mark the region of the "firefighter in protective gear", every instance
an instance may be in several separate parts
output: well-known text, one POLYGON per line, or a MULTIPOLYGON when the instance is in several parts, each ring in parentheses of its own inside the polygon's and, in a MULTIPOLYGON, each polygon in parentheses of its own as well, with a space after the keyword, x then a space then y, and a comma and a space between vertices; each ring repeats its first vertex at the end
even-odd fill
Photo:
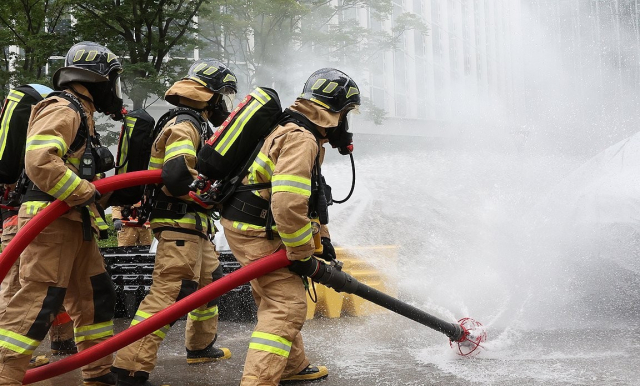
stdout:
MULTIPOLYGON (((77 352, 74 340, 73 328, 73 324, 68 314, 62 310, 55 318, 49 331, 49 335, 51 343, 51 350, 53 355, 65 355, 77 352)), ((20 204, 9 198, 7 193, 0 201, 4 206, 0 211, 2 219, 2 232, 0 235, 2 249, 5 249, 18 232, 18 211, 20 204)), ((19 272, 20 260, 18 259, 7 273, 0 286, 0 318, 3 314, 9 301, 21 287, 19 277, 19 272)), ((43 355, 39 355, 31 358, 29 368, 42 366, 49 363, 49 359, 43 355)), ((12 192, 16 187, 13 185, 5 185, 4 188, 6 193, 12 192)), ((0 192, 2 192, 3 187, 0 187, 0 192)))
MULTIPOLYGON (((106 225, 101 219, 95 203, 97 193, 90 181, 80 178, 80 161, 86 146, 86 138, 75 142, 79 129, 93 137, 95 127, 93 114, 96 110, 108 114, 120 110, 122 103, 118 87, 122 67, 116 55, 105 47, 91 42, 81 42, 70 48, 65 60, 65 65, 54 74, 53 81, 55 89, 63 91, 61 95, 47 98, 34 106, 30 117, 26 144, 25 171, 31 181, 19 211, 19 226, 23 226, 51 202, 57 199, 66 203, 72 208, 40 232, 23 252, 20 259, 20 279, 22 287, 9 302, 0 321, 0 386, 20 386, 31 355, 44 338, 63 303, 74 323, 75 342, 80 352, 113 336, 113 320, 115 301, 115 292, 110 278, 106 271, 94 234, 106 225)), ((81 368, 85 385, 99 386, 115 384, 115 377, 110 372, 111 356, 107 356, 81 368)))
MULTIPOLYGON (((171 86, 165 95, 165 100, 178 107, 169 113, 177 114, 164 125, 152 147, 149 169, 162 169, 163 186, 155 188, 150 216, 151 229, 158 241, 152 285, 149 292, 140 305, 133 320, 132 326, 148 318, 222 276, 222 270, 210 238, 214 230, 210 210, 196 204, 189 196, 190 186, 196 178, 196 154, 202 144, 213 133, 206 120, 218 125, 222 123, 231 110, 231 102, 236 92, 236 77, 223 63, 213 60, 198 60, 191 67, 187 76, 171 86)), ((213 347, 217 337, 218 303, 216 299, 188 314, 185 341, 188 364, 194 364, 229 358, 231 354, 228 349, 213 347)), ((118 351, 112 370, 118 375, 118 385, 145 385, 156 363, 158 349, 170 327, 168 325, 118 351)))
POLYGON ((112 206, 112 219, 117 235, 118 245, 119 247, 130 246, 150 246, 152 242, 153 238, 150 228, 149 222, 142 224, 137 223, 138 219, 133 215, 140 206, 140 202, 123 212, 125 208, 118 206, 112 206))
MULTIPOLYGON (((267 137, 242 183, 246 184, 271 183, 270 188, 238 193, 233 198, 234 202, 247 200, 260 209, 271 212, 273 220, 255 221, 248 211, 238 210, 247 205, 228 205, 223 208, 221 223, 225 230, 225 236, 235 257, 243 266, 284 248, 289 259, 294 261, 306 259, 313 255, 316 248, 313 241, 311 220, 317 210, 310 203, 315 201, 312 187, 320 176, 319 167, 324 155, 323 145, 331 138, 350 138, 346 132, 338 135, 337 130, 346 130, 346 114, 360 104, 359 90, 351 78, 336 69, 322 69, 313 74, 305 85, 303 93, 285 113, 287 116, 267 137), (262 203, 255 201, 256 194, 262 198, 262 203)), ((244 368, 241 386, 276 385, 280 382, 317 380, 328 376, 327 368, 323 366, 312 366, 305 353, 300 332, 305 320, 307 308, 305 286, 300 277, 285 267, 251 281, 252 290, 258 309, 258 321, 251 338, 244 368)), ((328 243, 330 238, 326 227, 322 227, 321 234, 328 243)))

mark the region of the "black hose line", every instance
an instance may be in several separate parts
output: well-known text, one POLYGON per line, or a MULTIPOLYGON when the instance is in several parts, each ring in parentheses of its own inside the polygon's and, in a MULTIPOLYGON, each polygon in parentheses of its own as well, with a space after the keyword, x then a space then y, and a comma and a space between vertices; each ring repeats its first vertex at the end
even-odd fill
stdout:
POLYGON ((340 267, 322 263, 313 257, 306 265, 304 272, 300 272, 314 281, 331 288, 338 292, 342 292, 353 294, 398 314, 406 317, 428 327, 444 334, 452 341, 462 341, 465 337, 465 332, 459 324, 447 322, 425 312, 360 282, 352 276, 347 273, 342 271, 340 267))
POLYGON ((352 153, 349 153, 352 169, 352 183, 350 191, 345 199, 341 200, 337 200, 333 199, 333 203, 341 204, 347 201, 351 196, 354 191, 355 186, 356 176, 355 165, 353 155, 352 153))

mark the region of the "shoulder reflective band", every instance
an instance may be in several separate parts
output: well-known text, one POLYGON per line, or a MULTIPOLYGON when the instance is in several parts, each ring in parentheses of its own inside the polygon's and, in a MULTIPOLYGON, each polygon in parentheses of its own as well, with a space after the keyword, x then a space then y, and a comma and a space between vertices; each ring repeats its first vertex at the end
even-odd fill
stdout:
POLYGON ((267 156, 260 152, 256 157, 249 169, 249 174, 248 178, 250 183, 254 183, 259 180, 257 178, 257 173, 262 174, 267 182, 271 180, 275 167, 274 163, 270 160, 267 156))
POLYGON ((272 193, 281 192, 287 192, 302 195, 306 197, 311 197, 311 182, 309 178, 290 175, 279 174, 272 177, 272 193))
POLYGON ((170 159, 179 155, 191 155, 195 157, 196 153, 195 148, 191 140, 187 139, 188 140, 183 140, 174 142, 167 146, 165 152, 164 160, 165 162, 170 159))
POLYGON ((34 135, 27 138, 26 151, 35 150, 45 148, 49 148, 53 147, 57 149, 57 155, 62 158, 66 154, 67 150, 67 145, 61 137, 53 135, 34 135))

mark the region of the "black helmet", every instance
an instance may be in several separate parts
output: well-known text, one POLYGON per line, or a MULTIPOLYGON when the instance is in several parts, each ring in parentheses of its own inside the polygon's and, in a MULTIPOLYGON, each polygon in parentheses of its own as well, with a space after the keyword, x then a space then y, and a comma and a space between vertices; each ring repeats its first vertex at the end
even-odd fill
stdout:
POLYGON ((111 51, 102 45, 92 42, 85 41, 76 44, 70 48, 66 56, 64 67, 60 68, 53 76, 53 85, 56 90, 61 90, 65 84, 72 82, 91 83, 96 83, 107 82, 114 79, 116 74, 122 73, 122 66, 116 55, 111 51))
POLYGON ((340 112, 347 108, 353 108, 360 105, 360 92, 358 87, 352 79, 342 71, 332 68, 323 68, 313 73, 306 82, 300 98, 312 101, 324 107, 333 112, 340 112))
POLYGON ((196 61, 190 68, 187 75, 184 79, 188 79, 196 81, 215 93, 226 94, 233 94, 237 93, 237 79, 235 75, 226 65, 219 61, 208 59, 202 59, 196 61))

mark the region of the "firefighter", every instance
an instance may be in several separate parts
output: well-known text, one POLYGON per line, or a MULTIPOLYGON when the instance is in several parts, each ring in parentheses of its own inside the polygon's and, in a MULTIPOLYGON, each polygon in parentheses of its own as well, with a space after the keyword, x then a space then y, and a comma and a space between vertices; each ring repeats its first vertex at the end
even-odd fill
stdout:
MULTIPOLYGON (((82 42, 71 47, 66 56, 64 66, 53 75, 54 89, 64 91, 60 95, 47 98, 33 107, 28 126, 25 160, 25 171, 31 181, 19 210, 19 226, 23 226, 51 202, 57 199, 65 202, 72 208, 54 221, 35 237, 20 256, 20 279, 22 287, 10 300, 0 321, 0 386, 20 386, 31 355, 44 338, 63 303, 74 323, 75 342, 80 352, 113 336, 113 320, 115 301, 115 292, 98 247, 95 235, 105 224, 100 218, 95 202, 99 194, 91 182, 93 169, 85 167, 90 164, 104 165, 110 162, 106 154, 95 157, 91 151, 85 152, 87 140, 95 140, 93 112, 97 111, 109 115, 117 114, 122 108, 119 78, 122 67, 116 55, 105 47, 92 42, 82 42)), ((115 384, 115 376, 109 371, 112 359, 110 355, 82 367, 83 385, 99 386, 115 384)))
MULTIPOLYGON (((316 191, 312 195, 312 186, 317 186, 321 177, 320 164, 324 156, 323 144, 328 141, 335 147, 350 149, 351 135, 347 130, 346 114, 360 105, 359 89, 352 79, 339 70, 327 68, 316 71, 308 80, 301 95, 286 112, 286 117, 268 136, 244 179, 243 184, 271 183, 269 188, 238 193, 233 198, 234 204, 223 207, 221 223, 225 230, 225 236, 235 257, 243 266, 285 248, 288 258, 293 261, 308 260, 316 248, 312 236, 312 220, 318 211, 316 191), (270 212, 272 217, 258 215, 270 212), (264 221, 254 221, 262 216, 264 221)), ((305 353, 300 332, 306 317, 307 308, 305 286, 300 276, 288 269, 280 269, 251 281, 252 290, 258 309, 258 320, 251 338, 244 368, 241 385, 277 385, 281 382, 318 380, 327 376, 329 371, 323 366, 312 366, 305 353)), ((327 230, 322 226, 323 259, 335 259, 335 253, 327 230)))
MULTIPOLYGON (((152 147, 149 169, 162 169, 163 186, 155 189, 152 199, 150 218, 151 228, 158 242, 152 285, 149 292, 140 305, 131 324, 134 325, 146 319, 222 276, 222 270, 210 239, 213 228, 210 210, 195 203, 189 196, 190 186, 196 178, 196 154, 203 143, 212 133, 206 120, 218 127, 230 113, 234 96, 237 91, 235 75, 221 62, 214 60, 198 60, 190 68, 186 77, 172 85, 165 94, 165 100, 177 107, 160 119, 160 123, 170 117, 163 127, 152 147)), ((217 299, 189 313, 187 320, 185 345, 189 365, 229 358, 231 354, 228 349, 213 347, 217 337, 218 305, 217 299)), ((118 351, 112 370, 118 375, 118 386, 145 385, 156 363, 158 349, 170 327, 166 326, 118 351)))
POLYGON ((119 247, 128 246, 150 246, 152 242, 153 238, 148 221, 143 224, 138 224, 137 212, 140 207, 140 203, 138 203, 133 206, 127 208, 119 206, 112 206, 112 219, 117 235, 118 245, 119 247))
MULTIPOLYGON (((66 355, 76 353, 77 349, 75 345, 73 331, 73 324, 68 314, 62 310, 56 317, 53 322, 49 334, 51 345, 51 350, 53 355, 66 355)), ((4 206, 0 211, 2 219, 2 233, 0 234, 2 249, 6 248, 18 231, 18 214, 19 202, 15 202, 13 198, 9 198, 9 193, 15 191, 15 185, 5 185, 4 190, 7 194, 0 201, 4 206)), ((0 318, 3 314, 9 301, 21 287, 19 277, 19 272, 20 260, 18 259, 10 269, 0 285, 0 318)), ((29 368, 42 366, 49 363, 49 359, 44 355, 39 355, 31 358, 29 368)))

